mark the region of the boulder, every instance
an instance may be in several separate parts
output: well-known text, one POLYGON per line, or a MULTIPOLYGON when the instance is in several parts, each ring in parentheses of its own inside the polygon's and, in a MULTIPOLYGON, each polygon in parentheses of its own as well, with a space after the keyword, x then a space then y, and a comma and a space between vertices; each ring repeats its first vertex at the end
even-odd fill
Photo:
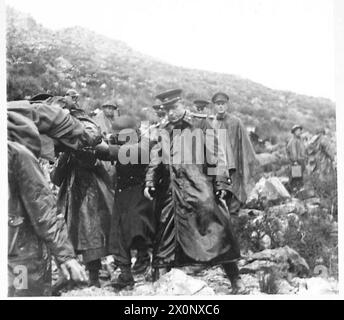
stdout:
POLYGON ((304 201, 307 211, 310 215, 316 214, 319 210, 321 206, 321 202, 320 198, 314 197, 313 197, 304 201))
POLYGON ((297 293, 298 289, 299 288, 292 285, 285 279, 278 279, 277 281, 276 279, 277 293, 278 294, 293 294, 297 293))
POLYGON ((321 203, 321 199, 317 197, 313 197, 309 198, 304 201, 305 205, 320 205, 321 203))
POLYGON ((301 200, 307 200, 307 199, 315 197, 315 191, 309 187, 304 187, 296 193, 296 197, 301 200))
POLYGON ((159 295, 163 296, 168 295, 214 295, 215 293, 207 284, 206 282, 189 276, 181 270, 177 269, 174 269, 160 277, 158 281, 154 283, 154 289, 155 295, 159 295))
POLYGON ((260 248, 263 249, 271 249, 272 240, 271 239, 269 235, 265 234, 259 241, 260 248))
POLYGON ((282 202, 291 197, 289 193, 281 182, 277 177, 272 177, 268 178, 262 177, 255 186, 251 192, 247 200, 247 207, 256 209, 261 206, 265 207, 265 208, 271 204, 277 204, 282 202))
POLYGON ((309 272, 309 267, 305 259, 300 256, 296 251, 288 246, 278 248, 274 249, 266 249, 260 252, 255 253, 246 258, 246 263, 241 267, 241 272, 246 273, 253 273, 261 271, 266 272, 269 270, 274 270, 279 272, 282 276, 287 277, 289 272, 297 275, 306 276, 309 272))
POLYGON ((286 215, 290 213, 295 213, 299 215, 304 215, 307 211, 307 210, 303 202, 297 199, 293 198, 292 200, 284 204, 279 205, 270 207, 268 210, 268 214, 282 215, 286 215))
POLYGON ((259 153, 261 154, 257 154, 256 156, 258 160, 260 165, 263 166, 270 164, 271 164, 275 163, 278 159, 278 158, 276 154, 268 153, 259 153))
POLYGON ((304 279, 296 278, 293 279, 293 283, 296 283, 299 287, 298 294, 303 295, 311 296, 314 295, 319 295, 338 294, 338 281, 334 279, 330 278, 318 277, 313 277, 311 278, 304 279))
POLYGON ((290 169, 289 170, 289 165, 282 165, 279 170, 277 170, 275 171, 275 175, 278 177, 283 177, 283 178, 287 177, 287 180, 288 181, 284 180, 283 181, 282 183, 286 185, 289 184, 289 178, 286 176, 288 176, 290 169))
POLYGON ((286 186, 289 184, 289 177, 285 176, 278 176, 278 178, 283 185, 286 186))
POLYGON ((277 263, 274 262, 269 260, 255 260, 249 263, 248 263, 241 267, 240 272, 244 274, 252 274, 260 272, 268 272, 274 269, 277 269, 277 263))
POLYGON ((250 274, 243 274, 242 273, 241 278, 244 284, 250 295, 253 295, 262 294, 260 288, 259 279, 257 276, 250 274))

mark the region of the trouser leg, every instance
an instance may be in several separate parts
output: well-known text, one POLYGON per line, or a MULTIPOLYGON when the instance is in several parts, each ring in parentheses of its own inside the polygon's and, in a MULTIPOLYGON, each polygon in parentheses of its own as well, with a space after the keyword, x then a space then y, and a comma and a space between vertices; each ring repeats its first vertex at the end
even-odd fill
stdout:
POLYGON ((89 272, 89 282, 90 286, 95 286, 100 287, 99 276, 99 272, 101 268, 101 260, 99 259, 95 259, 97 260, 93 260, 86 263, 86 268, 89 272))
POLYGON ((130 266, 131 264, 131 258, 130 245, 126 244, 123 238, 119 238, 117 242, 116 251, 115 249, 113 255, 115 262, 115 264, 119 266, 128 265, 130 266))
POLYGON ((136 274, 142 273, 146 271, 150 264, 150 256, 148 252, 148 246, 144 244, 137 248, 137 252, 136 261, 133 267, 133 271, 135 275, 136 274))
POLYGON ((239 273, 239 269, 236 262, 230 262, 232 263, 223 264, 223 268, 225 272, 231 283, 232 293, 233 294, 247 294, 248 292, 243 281, 241 279, 239 273))
POLYGON ((230 263, 223 264, 223 268, 225 272, 227 277, 228 277, 231 282, 239 278, 239 269, 236 262, 228 262, 230 263))

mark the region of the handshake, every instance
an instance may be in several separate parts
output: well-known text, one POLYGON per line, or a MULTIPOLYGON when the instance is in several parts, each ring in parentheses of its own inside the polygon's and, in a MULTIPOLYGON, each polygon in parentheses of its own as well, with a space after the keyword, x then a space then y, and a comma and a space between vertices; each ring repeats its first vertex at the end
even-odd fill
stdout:
POLYGON ((103 139, 101 143, 95 146, 93 150, 94 155, 97 159, 105 161, 113 161, 115 156, 110 151, 110 145, 116 147, 113 149, 118 151, 119 147, 125 144, 127 142, 118 139, 118 135, 114 134, 112 134, 103 139))
POLYGON ((108 161, 112 160, 110 158, 110 149, 108 144, 103 140, 100 144, 96 145, 92 151, 93 151, 95 157, 100 160, 108 161))

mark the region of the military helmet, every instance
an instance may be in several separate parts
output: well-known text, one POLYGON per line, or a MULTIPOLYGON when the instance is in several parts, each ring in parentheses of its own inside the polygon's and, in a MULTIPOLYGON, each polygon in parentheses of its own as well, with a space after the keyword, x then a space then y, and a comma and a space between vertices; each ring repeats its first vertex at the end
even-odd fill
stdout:
POLYGON ((108 101, 104 103, 104 105, 103 103, 101 107, 103 108, 108 107, 110 107, 116 110, 117 109, 120 107, 118 106, 117 102, 113 101, 108 101))
POLYGON ((300 125, 294 125, 291 130, 291 133, 293 133, 298 129, 303 130, 303 127, 300 125))
POLYGON ((65 95, 68 96, 75 97, 79 97, 79 93, 75 90, 74 89, 71 89, 67 90, 67 91, 65 95))

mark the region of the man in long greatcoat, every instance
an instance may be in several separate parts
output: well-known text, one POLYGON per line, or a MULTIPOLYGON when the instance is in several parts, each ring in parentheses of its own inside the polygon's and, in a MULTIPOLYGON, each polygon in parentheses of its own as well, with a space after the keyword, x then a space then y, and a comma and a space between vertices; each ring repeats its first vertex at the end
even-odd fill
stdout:
POLYGON ((115 263, 120 267, 121 273, 112 283, 115 289, 121 289, 134 284, 132 272, 137 273, 144 272, 150 264, 150 257, 147 250, 152 246, 152 242, 156 227, 156 220, 153 209, 153 203, 144 197, 143 192, 146 171, 149 159, 150 144, 152 143, 146 135, 142 137, 134 118, 128 116, 118 117, 114 124, 114 133, 107 150, 97 150, 96 155, 105 160, 116 160, 117 182, 115 192, 115 204, 111 223, 110 242, 110 246, 109 250, 114 256, 115 263), (131 249, 137 249, 137 259, 131 270, 131 249), (131 139, 126 142, 127 138, 131 139))
POLYGON ((223 199, 231 189, 228 167, 234 170, 233 161, 227 165, 224 152, 217 140, 213 130, 207 119, 200 121, 188 116, 184 105, 181 99, 182 90, 176 89, 161 93, 157 97, 168 111, 168 121, 161 129, 159 142, 152 149, 150 162, 146 176, 145 196, 149 199, 155 198, 157 214, 159 221, 153 249, 153 260, 152 264, 155 269, 154 278, 157 279, 160 271, 175 267, 200 264, 208 265, 222 264, 235 292, 242 288, 236 261, 240 256, 240 250, 231 226, 229 214, 223 199))
MULTIPOLYGON (((95 156, 91 150, 81 150, 73 151, 67 150, 60 154, 56 167, 51 174, 52 182, 60 187, 58 195, 57 204, 58 212, 64 216, 66 220, 70 238, 73 244, 75 251, 83 256, 83 260, 89 272, 90 281, 88 285, 100 287, 99 278, 99 272, 101 268, 101 258, 108 255, 108 248, 110 224, 113 207, 113 193, 109 176, 102 164, 95 156)), ((94 147, 102 141, 102 136, 99 128, 82 110, 76 109, 70 111, 88 130, 89 134, 88 138, 90 147, 94 147)))
POLYGON ((258 164, 253 146, 252 145, 247 132, 241 120, 229 112, 229 98, 227 94, 219 92, 212 97, 212 101, 215 105, 216 117, 212 123, 212 126, 218 131, 225 130, 226 134, 226 139, 221 139, 222 142, 227 154, 227 160, 233 155, 235 171, 232 176, 232 197, 228 203, 229 209, 231 213, 237 213, 238 211, 245 203, 249 194, 253 187, 255 182, 253 176, 255 168, 258 164))

